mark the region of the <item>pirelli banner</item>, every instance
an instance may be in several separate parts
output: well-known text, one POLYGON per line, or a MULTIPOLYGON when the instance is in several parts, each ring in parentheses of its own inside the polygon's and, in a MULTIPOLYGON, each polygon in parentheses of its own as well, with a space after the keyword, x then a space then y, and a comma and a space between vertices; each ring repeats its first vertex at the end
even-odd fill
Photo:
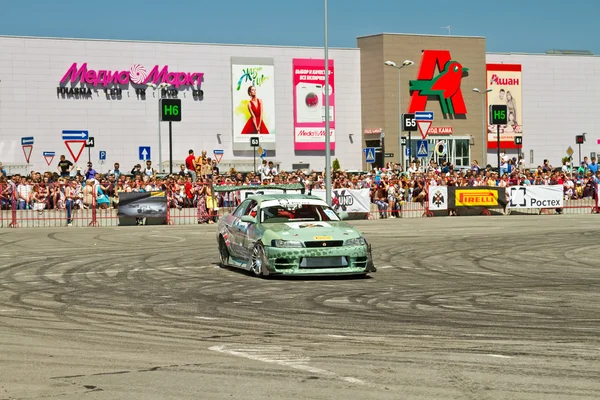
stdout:
POLYGON ((508 208, 514 209, 549 208, 563 208, 563 189, 562 185, 536 185, 534 186, 515 186, 507 188, 508 200, 508 208))
POLYGON ((505 188, 483 186, 477 187, 429 186, 429 208, 431 211, 452 209, 477 207, 486 208, 502 208, 506 207, 507 203, 505 188))

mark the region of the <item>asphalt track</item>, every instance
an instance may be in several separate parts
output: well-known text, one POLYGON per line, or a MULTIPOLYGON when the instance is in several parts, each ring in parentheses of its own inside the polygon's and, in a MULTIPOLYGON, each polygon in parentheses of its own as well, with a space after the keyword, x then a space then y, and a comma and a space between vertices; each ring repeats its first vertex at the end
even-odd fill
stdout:
POLYGON ((404 219, 356 222, 373 245, 377 273, 366 279, 258 279, 237 271, 218 268, 214 226, 187 226, 99 228, 3 229, 0 233, 0 399, 320 399, 337 400, 360 399, 598 399, 600 395, 600 217, 593 215, 559 215, 404 219))

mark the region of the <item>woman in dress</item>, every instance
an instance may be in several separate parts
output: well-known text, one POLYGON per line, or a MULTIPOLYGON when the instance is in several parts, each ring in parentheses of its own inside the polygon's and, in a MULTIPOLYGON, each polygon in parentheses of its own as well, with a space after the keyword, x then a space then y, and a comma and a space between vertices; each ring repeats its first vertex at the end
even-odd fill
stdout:
POLYGON ((248 109, 251 116, 247 122, 242 130, 241 134, 254 134, 258 133, 263 134, 269 134, 269 130, 264 123, 263 118, 263 104, 261 99, 256 96, 256 90, 255 86, 250 86, 248 89, 248 94, 250 97, 248 104, 248 109))

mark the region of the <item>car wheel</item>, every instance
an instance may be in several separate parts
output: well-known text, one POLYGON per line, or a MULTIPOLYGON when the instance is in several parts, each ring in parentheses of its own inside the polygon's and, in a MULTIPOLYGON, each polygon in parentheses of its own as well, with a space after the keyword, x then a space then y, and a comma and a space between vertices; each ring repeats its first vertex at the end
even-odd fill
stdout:
POLYGON ((219 240, 219 246, 220 266, 224 267, 228 265, 230 256, 229 251, 225 242, 225 241, 222 236, 221 236, 219 240))
POLYGON ((263 244, 259 242, 254 247, 252 253, 251 267, 251 271, 255 276, 259 277, 263 277, 269 274, 266 268, 267 260, 263 244))

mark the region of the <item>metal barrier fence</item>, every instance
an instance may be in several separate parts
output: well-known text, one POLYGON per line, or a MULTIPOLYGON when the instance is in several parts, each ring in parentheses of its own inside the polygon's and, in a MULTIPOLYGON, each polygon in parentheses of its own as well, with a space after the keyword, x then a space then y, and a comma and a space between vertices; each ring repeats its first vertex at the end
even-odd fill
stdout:
MULTIPOLYGON (((16 191, 6 184, 0 184, 0 228, 64 227, 68 226, 79 227, 102 227, 123 225, 123 219, 119 217, 117 208, 98 208, 96 189, 92 195, 92 202, 85 208, 72 202, 70 212, 66 204, 55 209, 48 198, 43 207, 32 202, 29 208, 20 206, 16 191)), ((186 225, 215 222, 222 216, 233 211, 242 199, 239 194, 223 196, 223 192, 215 193, 211 184, 207 184, 211 191, 211 195, 204 199, 206 209, 200 210, 197 199, 187 204, 179 204, 174 200, 175 194, 171 191, 167 191, 167 202, 168 202, 166 223, 172 225, 186 225)), ((427 196, 423 202, 400 202, 399 207, 394 209, 386 208, 382 209, 376 204, 372 203, 369 212, 352 214, 353 219, 414 218, 440 216, 447 216, 449 211, 430 211, 428 205, 427 196)), ((596 185, 595 197, 565 200, 560 210, 561 214, 587 214, 600 212, 598 205, 598 185, 596 185)), ((458 215, 500 215, 555 214, 560 213, 556 208, 516 209, 474 208, 458 215)))

